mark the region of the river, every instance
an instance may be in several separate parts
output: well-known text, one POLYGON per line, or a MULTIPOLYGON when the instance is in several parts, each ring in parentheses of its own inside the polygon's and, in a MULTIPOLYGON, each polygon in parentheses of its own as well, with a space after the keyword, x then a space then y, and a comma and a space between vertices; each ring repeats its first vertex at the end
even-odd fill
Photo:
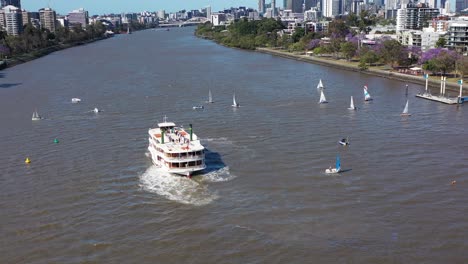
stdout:
POLYGON ((408 98, 411 117, 403 119, 400 115, 406 102, 405 83, 246 51, 226 48, 193 36, 193 28, 177 28, 170 31, 142 31, 56 52, 47 56, 0 72, 0 263, 466 263, 468 259, 467 147, 468 113, 465 106, 445 105, 413 97, 424 87, 410 83, 408 98), (194 130, 208 150, 207 156, 208 170, 191 179, 166 175, 151 164, 147 151, 147 130, 165 117, 179 125, 193 124, 194 130), (324 170, 334 164, 336 155, 340 155, 344 172, 337 175, 325 175, 324 170), (320 96, 315 87, 321 77, 329 104, 317 104, 320 96), (214 102, 201 110, 191 109, 207 100, 209 89, 213 94, 214 102), (363 85, 368 85, 373 102, 363 102, 363 85), (35 109, 47 119, 33 122, 30 116, 35 109), (351 143, 348 147, 338 146, 337 141, 348 136, 351 143), (350 96, 354 96, 357 111, 348 111, 350 96), (235 109, 231 107, 233 92, 242 107, 235 109), (69 102, 74 96, 83 99, 79 105, 69 102), (96 107, 103 111, 97 114, 90 111, 96 107), (24 164, 25 157, 32 159, 29 165, 24 164))

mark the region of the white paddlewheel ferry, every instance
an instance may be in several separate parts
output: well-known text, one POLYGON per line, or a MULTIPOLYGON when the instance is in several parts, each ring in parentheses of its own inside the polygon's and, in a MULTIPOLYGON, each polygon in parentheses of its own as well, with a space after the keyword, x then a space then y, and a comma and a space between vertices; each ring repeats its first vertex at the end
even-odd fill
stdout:
POLYGON ((163 123, 158 123, 158 128, 149 128, 149 145, 148 149, 151 155, 152 160, 154 164, 162 168, 170 173, 182 175, 190 177, 194 173, 202 170, 206 168, 205 161, 205 149, 201 144, 197 136, 193 133, 191 123, 188 132, 182 128, 177 126, 172 122, 167 122, 166 116, 163 123))

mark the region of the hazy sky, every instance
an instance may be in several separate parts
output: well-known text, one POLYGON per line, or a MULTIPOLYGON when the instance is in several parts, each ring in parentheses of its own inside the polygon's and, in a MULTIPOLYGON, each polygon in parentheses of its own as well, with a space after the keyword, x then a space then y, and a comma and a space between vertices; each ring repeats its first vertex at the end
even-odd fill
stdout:
POLYGON ((185 9, 198 9, 206 6, 211 5, 213 11, 221 10, 222 8, 244 6, 256 8, 258 0, 22 0, 21 2, 22 8, 31 11, 36 11, 41 8, 49 6, 61 14, 65 14, 75 9, 82 7, 89 11, 90 15, 110 13, 132 12, 165 10, 169 12, 185 9))

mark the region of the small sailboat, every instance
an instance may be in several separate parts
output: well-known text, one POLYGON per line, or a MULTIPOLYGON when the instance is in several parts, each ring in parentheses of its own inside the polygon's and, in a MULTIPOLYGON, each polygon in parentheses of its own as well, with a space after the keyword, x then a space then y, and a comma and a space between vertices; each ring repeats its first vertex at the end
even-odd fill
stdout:
POLYGON ((324 87, 321 79, 320 78, 318 85, 317 84, 317 89, 323 89, 324 87))
POLYGON ((348 138, 344 138, 339 141, 337 142, 341 145, 346 146, 350 144, 349 140, 348 138))
POLYGON ((236 101, 236 97, 234 92, 233 97, 233 102, 232 107, 238 108, 240 106, 236 101))
POLYGON ((350 105, 348 109, 351 110, 356 110, 357 109, 354 105, 353 96, 351 96, 350 105))
POLYGON ((321 93, 319 103, 320 104, 328 103, 328 102, 325 97, 323 90, 321 90, 321 93))
POLYGON ((405 106, 405 107, 402 113, 401 112, 401 116, 411 116, 411 115, 408 111, 408 103, 409 105, 408 99, 405 106))
POLYGON ((132 34, 130 30, 130 26, 127 26, 127 34, 132 34))
POLYGON ((38 114, 37 110, 35 110, 32 115, 32 121, 38 121, 42 119, 44 119, 38 114))
POLYGON ((366 86, 364 86, 364 97, 365 97, 364 99, 365 101, 369 101, 373 100, 369 93, 368 92, 368 87, 366 86))
POLYGON ((213 103, 214 102, 212 96, 211 90, 209 90, 208 101, 208 103, 213 103))
POLYGON ((325 170, 325 173, 329 174, 333 174, 340 173, 341 169, 341 167, 340 158, 338 154, 336 157, 335 169, 334 167, 333 169, 330 165, 330 168, 325 170))

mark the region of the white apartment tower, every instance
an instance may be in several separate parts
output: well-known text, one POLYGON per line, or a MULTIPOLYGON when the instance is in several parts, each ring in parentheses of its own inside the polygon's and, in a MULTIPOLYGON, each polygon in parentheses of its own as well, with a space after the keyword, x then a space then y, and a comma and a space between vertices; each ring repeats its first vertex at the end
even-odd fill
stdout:
POLYGON ((323 7, 322 12, 324 17, 334 17, 338 15, 339 15, 340 9, 340 0, 323 0, 323 7))
POLYGON ((14 6, 10 5, 3 8, 5 15, 5 27, 8 35, 18 36, 23 30, 22 11, 18 8, 14 6))

